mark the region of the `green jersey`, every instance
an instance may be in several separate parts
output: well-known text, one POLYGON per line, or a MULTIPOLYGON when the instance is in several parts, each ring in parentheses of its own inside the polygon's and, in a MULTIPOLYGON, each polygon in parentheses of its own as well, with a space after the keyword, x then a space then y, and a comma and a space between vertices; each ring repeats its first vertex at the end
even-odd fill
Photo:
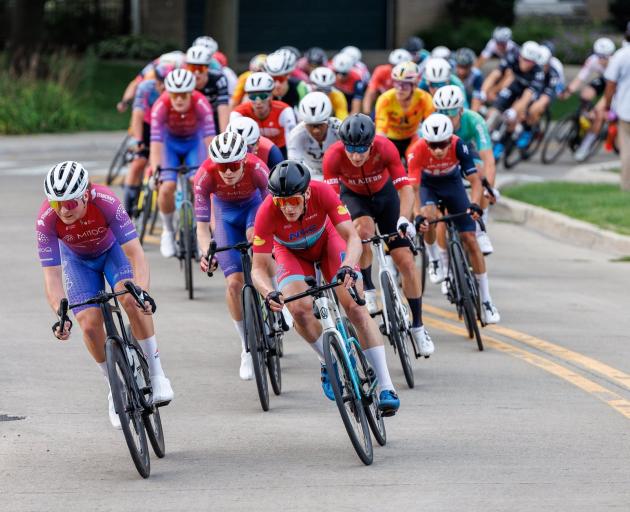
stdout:
POLYGON ((460 128, 454 132, 466 143, 471 146, 477 152, 492 149, 492 144, 488 129, 485 120, 476 112, 464 108, 461 115, 460 128))

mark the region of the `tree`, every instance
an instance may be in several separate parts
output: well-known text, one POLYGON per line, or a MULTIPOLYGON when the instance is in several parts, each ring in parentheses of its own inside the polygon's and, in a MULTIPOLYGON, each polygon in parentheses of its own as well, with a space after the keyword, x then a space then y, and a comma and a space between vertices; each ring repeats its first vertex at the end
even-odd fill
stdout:
POLYGON ((7 48, 11 57, 11 63, 14 68, 18 70, 28 67, 28 63, 32 55, 39 49, 43 32, 44 20, 44 8, 45 0, 13 0, 9 4, 10 31, 7 48))

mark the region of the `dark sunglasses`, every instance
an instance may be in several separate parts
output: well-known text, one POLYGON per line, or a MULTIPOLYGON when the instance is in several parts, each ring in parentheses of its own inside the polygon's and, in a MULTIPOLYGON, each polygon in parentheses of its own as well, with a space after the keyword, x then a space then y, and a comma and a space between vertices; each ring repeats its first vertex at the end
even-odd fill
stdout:
POLYGON ((251 102, 255 101, 258 99, 263 100, 261 101, 267 100, 270 96, 270 94, 265 92, 265 93, 260 92, 262 93, 253 93, 247 94, 251 102))
POLYGON ((429 148, 432 149, 444 149, 446 148, 450 145, 451 141, 450 139, 448 140, 437 142, 429 142, 427 143, 429 148))
POLYGON ((345 150, 350 153, 364 153, 368 151, 370 147, 370 145, 345 145, 345 150))

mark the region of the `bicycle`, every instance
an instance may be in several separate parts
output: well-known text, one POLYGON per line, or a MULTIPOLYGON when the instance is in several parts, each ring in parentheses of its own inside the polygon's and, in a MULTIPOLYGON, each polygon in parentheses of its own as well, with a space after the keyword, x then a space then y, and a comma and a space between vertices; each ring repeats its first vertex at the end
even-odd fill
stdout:
MULTIPOLYGON (((469 338, 476 340, 479 351, 484 351, 483 341, 479 329, 478 320, 481 327, 485 326, 481 316, 481 308, 478 284, 470 269, 470 265, 461 241, 454 219, 470 214, 463 212, 462 213, 445 215, 439 218, 429 222, 429 224, 445 223, 447 230, 447 249, 449 257, 449 266, 446 279, 448 292, 447 297, 451 303, 455 305, 459 318, 463 317, 469 338)), ((479 218, 480 227, 485 230, 484 222, 479 218)))
MULTIPOLYGON (((282 382, 281 375, 280 357, 283 350, 283 333, 289 329, 282 319, 281 314, 270 311, 265 302, 255 288, 251 276, 251 258, 250 254, 251 242, 240 242, 230 246, 218 247, 213 239, 210 244, 207 254, 207 258, 210 265, 216 253, 234 249, 239 251, 244 275, 244 285, 242 289, 242 302, 246 349, 251 354, 258 394, 263 411, 269 411, 269 393, 267 379, 267 369, 269 376, 269 380, 275 395, 280 395, 282 382)), ((212 278, 214 269, 210 266, 206 275, 212 278)))
POLYGON ((196 227, 193 204, 192 193, 188 174, 196 170, 199 166, 180 165, 182 166, 171 168, 158 168, 156 180, 159 179, 160 172, 169 171, 173 171, 177 172, 177 186, 175 196, 175 209, 178 221, 178 226, 176 236, 176 256, 180 263, 180 268, 184 268, 185 289, 188 291, 188 296, 191 301, 194 297, 193 280, 193 260, 197 262, 197 250, 196 227))
POLYGON ((509 135, 506 139, 503 157, 503 161, 505 169, 510 169, 517 165, 520 161, 530 159, 538 150, 542 144, 550 125, 551 118, 550 111, 547 109, 536 124, 530 127, 532 135, 530 140, 526 147, 519 147, 518 142, 519 138, 516 134, 509 135))
POLYGON ((132 215, 140 243, 143 244, 146 233, 152 234, 157 217, 158 210, 157 203, 158 194, 157 189, 157 182, 154 175, 149 171, 145 176, 137 201, 133 208, 132 215))
POLYGON ((110 164, 106 178, 106 185, 110 186, 121 173, 123 168, 127 167, 134 158, 135 156, 135 142, 129 134, 126 134, 118 148, 110 164))
MULTIPOLYGON (((364 244, 370 243, 375 247, 377 259, 379 263, 379 279, 384 307, 373 316, 380 314, 383 318, 383 322, 380 327, 382 335, 387 336, 394 351, 399 356, 406 382, 409 388, 413 388, 415 383, 412 364, 407 345, 407 339, 412 346, 416 360, 422 357, 411 333, 411 325, 407 309, 404 305, 399 289, 385 259, 385 250, 383 245, 389 240, 400 235, 396 232, 384 235, 376 234, 368 239, 362 240, 364 244)), ((415 255, 415 248, 412 242, 412 251, 415 255)))
MULTIPOLYGON (((337 406, 346 430, 356 453, 364 464, 369 465, 373 462, 373 449, 370 430, 381 447, 386 444, 386 431, 382 414, 378 407, 379 403, 376 388, 378 384, 374 370, 370 366, 361 349, 355 329, 346 317, 341 315, 338 306, 331 293, 333 288, 342 284, 338 281, 318 286, 315 277, 307 276, 304 281, 310 288, 303 292, 283 299, 285 304, 306 297, 313 297, 315 317, 321 322, 324 333, 324 356, 337 406)), ((357 304, 364 305, 365 301, 359 298, 355 287, 348 290, 357 304)))
POLYGON ((101 291, 98 295, 83 302, 69 305, 67 298, 61 300, 59 315, 59 325, 65 326, 68 310, 88 304, 98 304, 103 316, 106 334, 106 342, 105 347, 109 381, 115 409, 119 417, 124 435, 131 457, 138 472, 144 479, 150 476, 150 459, 147 442, 148 438, 155 454, 159 458, 165 457, 165 444, 160 415, 158 408, 168 404, 153 405, 150 376, 147 362, 143 352, 133 338, 130 328, 125 327, 117 297, 129 293, 133 296, 139 306, 144 307, 134 284, 128 281, 124 291, 114 292, 101 291), (114 314, 118 318, 120 334, 116 326, 114 314), (114 307, 109 303, 114 300, 114 307))

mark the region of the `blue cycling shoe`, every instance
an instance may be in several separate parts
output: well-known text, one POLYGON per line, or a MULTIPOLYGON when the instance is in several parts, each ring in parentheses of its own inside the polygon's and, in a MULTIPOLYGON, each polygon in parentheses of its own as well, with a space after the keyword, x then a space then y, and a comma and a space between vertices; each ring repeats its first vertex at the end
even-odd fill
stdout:
POLYGON ((400 401, 395 391, 391 390, 382 390, 379 396, 379 409, 383 417, 391 416, 395 415, 400 406, 400 401))
POLYGON ((334 393, 326 366, 323 363, 321 366, 321 378, 323 393, 329 400, 334 401, 335 399, 334 393))
POLYGON ((493 147, 493 154, 495 158, 495 160, 498 160, 502 155, 504 151, 504 144, 500 143, 496 143, 493 147))
POLYGON ((520 135, 517 140, 516 142, 516 146, 520 149, 526 149, 531 143, 533 136, 533 134, 531 130, 524 130, 520 135))

